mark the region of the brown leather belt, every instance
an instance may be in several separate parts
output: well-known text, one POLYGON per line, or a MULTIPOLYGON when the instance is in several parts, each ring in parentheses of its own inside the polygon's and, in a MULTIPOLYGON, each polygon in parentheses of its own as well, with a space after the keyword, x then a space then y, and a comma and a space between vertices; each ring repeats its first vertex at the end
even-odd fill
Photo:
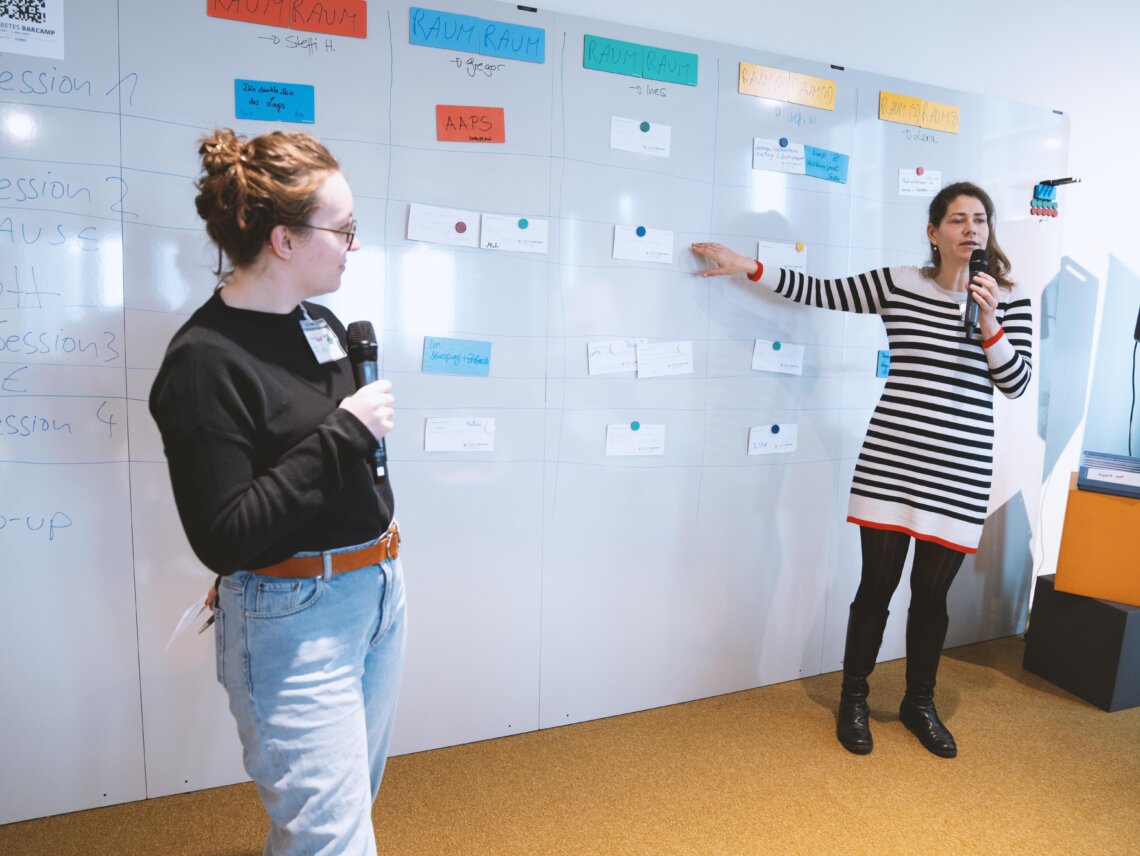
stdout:
MULTIPOLYGON (((400 539, 398 527, 394 521, 386 532, 375 544, 353 551, 330 554, 332 574, 337 574, 364 568, 398 556, 400 539)), ((263 568, 254 569, 252 573, 280 578, 296 578, 319 577, 324 575, 325 559, 323 555, 303 557, 293 557, 263 568)))

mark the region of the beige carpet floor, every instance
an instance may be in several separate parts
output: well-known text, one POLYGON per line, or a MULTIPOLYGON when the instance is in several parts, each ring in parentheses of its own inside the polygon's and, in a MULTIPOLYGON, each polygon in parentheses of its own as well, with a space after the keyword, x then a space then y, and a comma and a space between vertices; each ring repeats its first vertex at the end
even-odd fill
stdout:
MULTIPOLYGON (((1023 640, 1010 638, 947 651, 940 676, 938 707, 959 741, 960 757, 949 761, 927 754, 897 720, 896 710, 903 686, 903 660, 880 664, 872 678, 873 755, 857 758, 840 749, 833 736, 839 673, 579 725, 393 758, 374 812, 383 856, 504 856, 508 854, 901 854, 1140 854, 1140 708, 1109 714, 1022 670, 1023 640)), ((266 822, 253 787, 247 784, 0 826, 2 856, 253 856, 260 853, 266 822)))

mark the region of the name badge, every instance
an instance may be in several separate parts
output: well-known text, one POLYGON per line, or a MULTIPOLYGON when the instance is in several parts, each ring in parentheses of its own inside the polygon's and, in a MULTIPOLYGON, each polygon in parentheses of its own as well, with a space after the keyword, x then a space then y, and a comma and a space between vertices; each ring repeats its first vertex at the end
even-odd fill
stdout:
POLYGON ((325 320, 302 319, 299 323, 311 349, 319 364, 324 364, 345 358, 347 355, 339 340, 331 330, 325 320))

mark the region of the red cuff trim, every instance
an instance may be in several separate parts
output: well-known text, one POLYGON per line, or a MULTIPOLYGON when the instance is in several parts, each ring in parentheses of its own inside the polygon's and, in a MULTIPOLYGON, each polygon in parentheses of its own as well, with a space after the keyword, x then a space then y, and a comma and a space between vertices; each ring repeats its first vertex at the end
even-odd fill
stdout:
POLYGON ((758 282, 762 276, 764 268, 763 264, 757 260, 757 269, 755 274, 751 274, 747 275, 748 279, 753 282, 758 282))
POLYGON ((953 550, 967 554, 977 554, 977 548, 970 548, 960 545, 929 535, 919 533, 905 527, 861 520, 849 515, 846 521, 864 527, 874 529, 900 532, 911 536, 919 540, 935 543, 953 550))
POLYGON ((1004 328, 999 328, 999 332, 990 339, 982 343, 982 348, 989 348, 998 341, 1004 336, 1004 328))

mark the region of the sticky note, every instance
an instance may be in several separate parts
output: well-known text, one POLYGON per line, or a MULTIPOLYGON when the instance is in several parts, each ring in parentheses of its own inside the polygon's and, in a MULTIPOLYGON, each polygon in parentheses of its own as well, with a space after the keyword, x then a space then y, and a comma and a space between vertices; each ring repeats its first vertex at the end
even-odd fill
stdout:
POLYGON ((614 225, 614 241, 613 258, 635 261, 643 261, 670 264, 673 260, 674 233, 669 230, 654 229, 643 227, 633 227, 614 225))
POLYGON ((941 188, 941 172, 937 170, 929 170, 923 169, 921 176, 917 168, 911 169, 901 168, 899 172, 898 195, 906 197, 933 197, 941 188))
POLYGON ((497 143, 505 143, 505 118, 503 108, 449 105, 436 105, 437 137, 438 141, 497 143))
POLYGON ((757 259, 767 268, 782 268, 807 275, 807 249, 799 250, 798 244, 758 240, 757 259))
POLYGON ((639 343, 636 348, 637 354, 637 375, 639 379, 643 378, 689 374, 693 372, 692 341, 672 341, 655 343, 639 343))
POLYGON ((763 97, 786 102, 788 98, 788 88, 790 73, 784 70, 757 65, 741 61, 739 65, 738 80, 738 91, 742 94, 750 95, 756 97, 763 97))
POLYGON ((805 167, 804 171, 806 175, 838 183, 846 183, 848 175, 849 156, 847 155, 811 146, 805 146, 805 167))
POLYGON ((538 63, 545 63, 545 30, 538 28, 411 6, 409 12, 410 44, 538 63))
POLYGON ((409 216, 407 230, 407 239, 475 248, 479 242, 480 212, 445 208, 412 203, 409 208, 409 216))
POLYGON ((490 452, 494 451, 495 419, 482 417, 430 417, 425 421, 424 450, 428 452, 490 452))
POLYGON ((671 126, 658 123, 652 123, 628 118, 613 116, 611 122, 610 147, 615 149, 665 158, 670 157, 671 133, 671 126))
POLYGON ((923 101, 919 98, 880 90, 879 113, 879 120, 921 126, 923 111, 923 101))
POLYGON ((958 133, 960 124, 960 108, 951 105, 947 105, 929 101, 923 101, 922 126, 929 129, 943 131, 951 133, 958 133))
POLYGON ((365 0, 291 0, 287 3, 283 2, 250 3, 231 0, 207 0, 207 16, 269 26, 359 38, 367 38, 367 5, 365 0))
POLYGON ((648 342, 645 338, 626 339, 587 343, 588 371, 590 375, 610 374, 636 371, 638 366, 637 355, 637 347, 648 342))
POLYGON ((484 212, 481 216, 480 248, 513 252, 521 252, 545 254, 548 250, 549 221, 495 214, 484 212))
POLYGON ((889 350, 880 350, 877 352, 876 371, 876 377, 885 377, 889 376, 890 366, 890 354, 889 350))
POLYGON ((599 37, 588 34, 584 35, 583 68, 692 86, 697 86, 699 56, 693 54, 599 37))
POLYGON ((430 337, 425 336, 422 369, 426 373, 485 377, 489 376, 490 366, 491 342, 430 337))
POLYGON ((784 341, 776 341, 757 339, 755 343, 753 357, 751 366, 754 371, 764 371, 796 375, 802 375, 805 350, 804 346, 784 341))
POLYGON ((788 93, 787 98, 789 102, 833 111, 835 107, 836 91, 836 82, 832 80, 793 72, 789 74, 788 93))
POLYGON ((794 423, 782 423, 778 425, 751 426, 749 433, 748 456, 764 454, 795 452, 798 435, 798 425, 794 423))
POLYGON ((235 117, 241 119, 305 123, 313 123, 315 119, 315 91, 312 85, 235 79, 235 117))
POLYGON ((634 430, 630 424, 608 425, 606 437, 606 456, 663 456, 665 452, 665 425, 640 423, 638 429, 634 430))
POLYGON ((805 174, 805 145, 790 142, 786 145, 781 146, 779 140, 760 138, 754 138, 753 162, 752 169, 783 172, 794 174, 805 174))

